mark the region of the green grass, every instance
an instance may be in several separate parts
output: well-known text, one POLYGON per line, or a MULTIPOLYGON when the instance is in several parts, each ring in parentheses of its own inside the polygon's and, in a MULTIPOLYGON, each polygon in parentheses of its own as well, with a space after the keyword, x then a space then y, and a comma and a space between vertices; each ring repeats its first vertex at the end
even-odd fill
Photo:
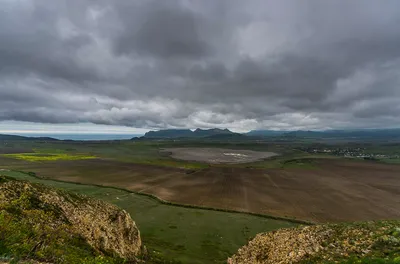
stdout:
POLYGON ((394 164, 400 164, 400 158, 392 158, 394 159, 382 158, 384 159, 380 159, 378 160, 385 163, 394 164))
POLYGON ((68 160, 76 160, 89 159, 93 159, 97 156, 79 154, 71 155, 73 154, 57 153, 18 153, 16 154, 3 154, 3 156, 16 159, 25 160, 31 162, 49 161, 68 160))
MULTIPOLYGON (((376 258, 374 257, 367 257, 359 258, 355 257, 347 260, 341 261, 340 260, 339 264, 400 264, 400 257, 398 257, 394 259, 376 258)), ((327 262, 323 264, 333 264, 338 262, 327 262)))
POLYGON ((104 257, 95 252, 87 242, 77 235, 72 235, 72 231, 66 223, 58 226, 54 229, 47 226, 48 222, 52 221, 53 217, 50 213, 38 210, 24 208, 22 217, 11 214, 6 211, 11 209, 21 209, 13 203, 12 207, 8 206, 5 211, 0 205, 0 239, 0 260, 6 260, 12 263, 19 263, 20 260, 32 259, 44 261, 51 261, 55 263, 82 264, 123 264, 124 260, 108 256, 104 257))
POLYGON ((226 259, 233 254, 251 238, 259 233, 297 225, 288 221, 277 220, 240 213, 231 213, 200 209, 188 208, 163 204, 156 200, 149 197, 118 189, 37 179, 25 173, 6 171, 1 171, 0 173, 19 179, 42 183, 50 186, 64 189, 98 198, 115 204, 129 212, 138 225, 144 243, 149 250, 151 255, 160 259, 173 261, 179 263, 199 264, 204 263, 226 263, 226 259))
POLYGON ((317 159, 309 157, 311 158, 299 158, 284 160, 286 161, 282 162, 282 168, 297 168, 312 169, 316 168, 316 160, 317 159))

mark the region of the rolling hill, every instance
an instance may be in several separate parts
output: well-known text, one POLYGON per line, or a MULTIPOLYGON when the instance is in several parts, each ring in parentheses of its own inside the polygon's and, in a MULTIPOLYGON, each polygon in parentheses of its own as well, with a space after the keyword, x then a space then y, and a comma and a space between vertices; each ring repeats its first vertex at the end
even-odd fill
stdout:
POLYGON ((29 137, 14 135, 0 134, 0 140, 16 141, 27 140, 35 140, 52 141, 57 141, 57 139, 49 137, 29 137))

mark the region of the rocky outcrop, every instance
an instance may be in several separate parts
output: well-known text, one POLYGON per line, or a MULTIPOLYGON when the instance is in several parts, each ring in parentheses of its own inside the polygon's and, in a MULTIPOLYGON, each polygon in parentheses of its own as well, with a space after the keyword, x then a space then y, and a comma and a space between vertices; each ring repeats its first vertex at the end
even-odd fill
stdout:
POLYGON ((5 204, 10 204, 23 198, 25 198, 39 210, 52 210, 52 214, 57 216, 47 225, 51 227, 66 223, 70 227, 72 231, 85 239, 89 245, 93 247, 99 253, 116 256, 129 260, 135 260, 137 256, 142 255, 142 243, 139 231, 135 223, 127 212, 114 205, 98 200, 56 189, 46 187, 42 185, 2 178, 0 178, 0 203, 5 204))
MULTIPOLYGON (((54 263, 41 262, 33 260, 25 260, 23 261, 18 261, 18 264, 52 264, 54 263)), ((9 262, 11 261, 4 261, 0 260, 0 264, 11 264, 15 263, 15 261, 9 262)))
POLYGON ((383 264, 382 260, 387 260, 400 261, 400 221, 382 221, 378 222, 372 222, 348 224, 339 224, 308 226, 296 228, 284 229, 268 233, 259 234, 245 246, 238 250, 236 254, 227 261, 230 264, 261 264, 310 263, 328 263, 339 261, 351 261, 345 263, 353 263, 359 260, 366 259, 372 263, 378 262, 383 264))

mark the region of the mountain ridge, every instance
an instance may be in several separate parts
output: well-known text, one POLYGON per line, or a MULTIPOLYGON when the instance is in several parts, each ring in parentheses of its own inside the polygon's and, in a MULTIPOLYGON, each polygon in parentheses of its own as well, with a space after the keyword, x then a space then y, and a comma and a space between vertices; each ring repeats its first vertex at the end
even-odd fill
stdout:
POLYGON ((222 135, 241 135, 241 134, 233 132, 227 129, 218 129, 220 128, 206 129, 197 128, 193 131, 189 129, 169 129, 154 131, 150 131, 146 133, 145 134, 142 138, 204 138, 222 135))
POLYGON ((347 129, 325 130, 321 131, 317 130, 292 130, 288 131, 272 130, 254 130, 244 133, 239 133, 233 132, 228 129, 221 129, 217 128, 209 129, 204 129, 196 128, 195 130, 185 129, 168 129, 148 132, 141 138, 146 139, 159 139, 194 138, 235 138, 240 136, 244 137, 255 138, 273 137, 280 138, 347 138, 362 138, 366 139, 371 138, 383 139, 387 138, 396 139, 400 139, 400 129, 353 129, 345 130, 347 129))

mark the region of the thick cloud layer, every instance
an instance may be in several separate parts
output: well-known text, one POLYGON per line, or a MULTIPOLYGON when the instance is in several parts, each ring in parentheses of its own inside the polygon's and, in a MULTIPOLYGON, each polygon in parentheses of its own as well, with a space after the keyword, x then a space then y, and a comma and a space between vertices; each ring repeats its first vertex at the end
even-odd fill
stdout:
POLYGON ((143 0, 96 1, 88 0, 0 0, 0 120, 10 120, 49 123, 74 123, 89 122, 97 124, 121 125, 142 128, 192 127, 226 127, 237 130, 264 129, 315 129, 369 127, 393 127, 400 123, 400 33, 398 27, 400 20, 400 2, 396 0, 379 1, 369 0, 302 1, 260 0, 249 1, 229 0, 214 1, 180 0, 159 1, 143 0))

